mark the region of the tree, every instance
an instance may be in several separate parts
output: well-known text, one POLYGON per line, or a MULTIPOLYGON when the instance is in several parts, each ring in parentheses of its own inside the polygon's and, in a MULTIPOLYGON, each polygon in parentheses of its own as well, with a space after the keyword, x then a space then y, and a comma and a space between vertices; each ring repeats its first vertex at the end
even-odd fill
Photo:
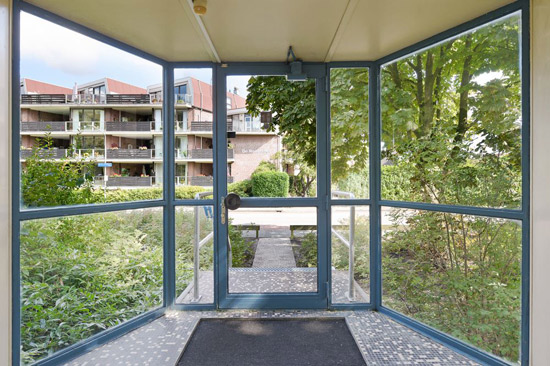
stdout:
POLYGON ((44 138, 38 138, 37 143, 32 150, 32 154, 26 160, 21 176, 21 189, 23 204, 30 207, 57 206, 65 205, 91 203, 93 199, 92 185, 93 179, 92 174, 95 162, 84 157, 79 158, 73 157, 75 151, 72 147, 67 150, 67 156, 61 159, 54 159, 54 148, 51 134, 47 133, 44 138))

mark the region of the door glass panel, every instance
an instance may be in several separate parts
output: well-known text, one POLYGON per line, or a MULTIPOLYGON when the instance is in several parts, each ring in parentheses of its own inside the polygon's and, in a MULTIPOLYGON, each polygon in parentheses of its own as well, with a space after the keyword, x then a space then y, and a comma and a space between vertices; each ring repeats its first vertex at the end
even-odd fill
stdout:
POLYGON ((227 158, 228 191, 237 193, 242 197, 316 197, 316 116, 315 79, 310 79, 303 82, 290 82, 283 76, 228 76, 227 87, 231 90, 227 94, 227 130, 235 134, 228 135, 227 158))
POLYGON ((176 304, 214 303, 213 261, 213 206, 197 206, 193 207, 176 207, 176 304))
POLYGON ((293 292, 317 292, 317 265, 318 261, 317 238, 317 215, 316 208, 310 207, 271 207, 269 208, 242 208, 228 212, 230 247, 228 258, 229 264, 228 283, 229 293, 270 293, 293 292))

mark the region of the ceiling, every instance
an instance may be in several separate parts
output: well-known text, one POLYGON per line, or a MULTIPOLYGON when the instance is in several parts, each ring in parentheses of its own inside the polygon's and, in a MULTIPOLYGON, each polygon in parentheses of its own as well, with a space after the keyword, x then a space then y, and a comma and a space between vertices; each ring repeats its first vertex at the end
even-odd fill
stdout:
POLYGON ((168 61, 211 61, 216 62, 257 61, 285 61, 288 46, 292 45, 297 56, 305 61, 332 61, 375 60, 431 36, 512 2, 513 0, 293 0, 208 0, 208 11, 202 18, 192 12, 192 0, 26 0, 35 5, 168 61))

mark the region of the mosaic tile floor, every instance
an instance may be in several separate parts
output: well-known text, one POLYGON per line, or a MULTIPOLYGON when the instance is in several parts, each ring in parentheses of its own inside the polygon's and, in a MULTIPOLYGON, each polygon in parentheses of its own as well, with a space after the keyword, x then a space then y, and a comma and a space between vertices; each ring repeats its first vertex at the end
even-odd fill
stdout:
MULTIPOLYGON (((317 268, 276 268, 272 269, 244 268, 232 268, 229 272, 229 291, 233 293, 261 293, 292 292, 315 292, 317 284, 317 268)), ((349 291, 349 279, 347 271, 332 270, 332 303, 351 303, 347 295, 349 291)), ((199 301, 194 303, 208 304, 213 302, 213 271, 201 271, 199 277, 199 301)), ((193 283, 177 297, 176 303, 183 304, 193 303, 193 283)), ((355 282, 354 302, 369 303, 368 293, 355 282)))
POLYGON ((363 311, 274 311, 232 310, 230 311, 197 311, 183 312, 169 311, 162 317, 142 327, 65 364, 65 366, 87 366, 98 365, 107 366, 130 365, 175 365, 186 343, 189 339, 198 321, 202 318, 281 318, 304 317, 344 317, 368 365, 424 365, 429 366, 478 365, 478 364, 451 350, 395 322, 379 312, 363 311))

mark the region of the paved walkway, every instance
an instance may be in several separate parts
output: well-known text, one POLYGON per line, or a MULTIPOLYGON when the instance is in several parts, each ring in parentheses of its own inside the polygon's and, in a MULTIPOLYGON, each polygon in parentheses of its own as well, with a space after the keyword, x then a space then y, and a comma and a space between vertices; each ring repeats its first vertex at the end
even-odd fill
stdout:
POLYGON ((292 268, 296 267, 296 264, 290 239, 288 238, 259 238, 253 262, 253 268, 292 268))

